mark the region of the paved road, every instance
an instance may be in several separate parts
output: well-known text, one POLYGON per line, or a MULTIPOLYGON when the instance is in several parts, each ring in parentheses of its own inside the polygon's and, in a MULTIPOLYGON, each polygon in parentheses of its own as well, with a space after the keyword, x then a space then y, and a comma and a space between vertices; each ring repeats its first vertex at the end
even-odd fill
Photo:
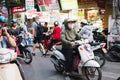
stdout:
MULTIPOLYGON (((36 56, 33 57, 33 62, 29 65, 24 64, 26 63, 21 62, 24 70, 25 72, 25 74, 26 80, 64 80, 64 76, 56 72, 53 66, 53 65, 50 61, 49 56, 47 57, 41 57, 41 53, 40 55, 39 50, 36 50, 36 56)), ((119 78, 120 74, 120 62, 114 63, 116 62, 107 62, 105 66, 102 68, 102 72, 103 76, 102 80, 116 80, 118 76, 119 78)))

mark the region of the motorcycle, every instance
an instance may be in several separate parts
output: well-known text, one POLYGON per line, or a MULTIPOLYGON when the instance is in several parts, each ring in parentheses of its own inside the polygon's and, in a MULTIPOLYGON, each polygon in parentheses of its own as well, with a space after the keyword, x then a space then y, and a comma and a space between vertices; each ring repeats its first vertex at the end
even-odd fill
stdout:
MULTIPOLYGON (((94 79, 96 80, 100 80, 102 79, 102 75, 99 63, 96 61, 95 62, 94 54, 91 48, 90 44, 88 44, 88 40, 86 40, 80 39, 82 40, 75 41, 77 48, 76 48, 78 52, 80 59, 79 58, 79 63, 75 65, 77 65, 77 72, 78 70, 77 74, 81 74, 85 76, 88 80, 94 80, 94 79), (95 79, 95 76, 99 76, 98 77, 95 79)), ((51 62, 53 63, 56 70, 56 71, 61 72, 63 72, 65 69, 65 58, 63 54, 62 53, 61 46, 57 46, 55 44, 52 48, 52 51, 53 53, 50 58, 51 62)), ((75 53, 77 52, 73 50, 73 53, 75 53)), ((73 65, 74 67, 74 62, 73 65)))
POLYGON ((23 60, 26 64, 30 64, 32 61, 32 54, 28 46, 28 42, 26 36, 24 32, 22 32, 17 36, 17 40, 16 40, 19 51, 18 57, 23 59, 23 60))
POLYGON ((91 46, 95 56, 95 60, 100 64, 100 67, 103 67, 104 66, 106 62, 105 55, 107 52, 106 47, 105 49, 106 43, 94 43, 92 44, 91 45, 91 46))
POLYGON ((120 50, 120 41, 116 41, 112 43, 114 44, 108 49, 108 51, 106 55, 106 59, 109 61, 116 62, 120 62, 120 52, 119 54, 120 50))
POLYGON ((14 50, 12 50, 4 48, 0 48, 0 80, 25 80, 24 73, 23 69, 22 69, 21 65, 18 60, 17 57, 17 53, 14 52, 14 50))

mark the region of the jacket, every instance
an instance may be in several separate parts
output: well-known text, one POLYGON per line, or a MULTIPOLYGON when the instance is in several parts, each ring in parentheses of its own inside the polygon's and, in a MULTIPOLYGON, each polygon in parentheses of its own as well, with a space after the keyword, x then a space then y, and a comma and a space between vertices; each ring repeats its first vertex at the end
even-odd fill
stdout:
POLYGON ((61 33, 60 38, 62 42, 62 48, 65 49, 69 49, 73 48, 70 44, 70 42, 74 41, 79 40, 83 37, 82 36, 76 33, 75 30, 71 29, 72 30, 65 28, 63 29, 62 29, 61 33))

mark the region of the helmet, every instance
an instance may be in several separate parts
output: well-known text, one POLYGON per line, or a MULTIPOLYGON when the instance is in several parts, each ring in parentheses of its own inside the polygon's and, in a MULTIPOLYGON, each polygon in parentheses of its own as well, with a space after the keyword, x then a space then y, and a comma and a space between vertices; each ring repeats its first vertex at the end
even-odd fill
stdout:
POLYGON ((65 19, 63 23, 67 28, 68 24, 66 24, 70 22, 75 23, 77 21, 75 19, 67 18, 69 19, 65 19))
POLYGON ((16 23, 16 19, 15 21, 14 19, 10 22, 15 23, 16 23))
POLYGON ((54 26, 58 26, 59 24, 58 20, 57 22, 56 20, 54 23, 54 26))
POLYGON ((67 19, 66 20, 65 18, 64 23, 74 22, 72 23, 76 22, 76 20, 69 18, 67 19))
POLYGON ((7 20, 8 19, 4 16, 0 16, 0 22, 6 22, 7 20))
POLYGON ((85 19, 84 18, 81 22, 81 24, 88 25, 88 21, 85 19))
POLYGON ((13 23, 17 23, 17 21, 13 19, 11 22, 13 25, 13 23))

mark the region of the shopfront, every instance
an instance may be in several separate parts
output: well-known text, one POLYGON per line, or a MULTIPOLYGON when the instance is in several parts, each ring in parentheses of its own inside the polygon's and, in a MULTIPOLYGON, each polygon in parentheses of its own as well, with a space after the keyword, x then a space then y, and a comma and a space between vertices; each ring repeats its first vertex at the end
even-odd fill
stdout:
POLYGON ((101 0, 101 2, 99 2, 100 0, 95 1, 97 0, 78 0, 79 10, 79 14, 82 14, 84 11, 84 13, 79 19, 81 20, 83 18, 87 19, 90 23, 94 25, 94 27, 100 28, 103 29, 105 25, 104 24, 105 20, 104 22, 104 18, 105 8, 104 10, 105 6, 105 1, 101 0), (100 13, 103 12, 104 11, 104 13, 100 13), (101 10, 102 8, 102 12, 101 10))

